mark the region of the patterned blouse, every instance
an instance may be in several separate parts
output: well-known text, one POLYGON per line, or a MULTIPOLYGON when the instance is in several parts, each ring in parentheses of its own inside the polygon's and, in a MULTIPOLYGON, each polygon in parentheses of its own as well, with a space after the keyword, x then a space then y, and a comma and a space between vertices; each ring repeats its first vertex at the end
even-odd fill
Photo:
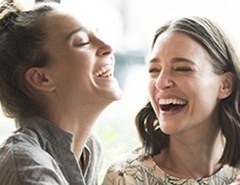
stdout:
POLYGON ((125 156, 110 166, 103 182, 103 185, 227 185, 233 182, 238 174, 240 174, 240 170, 226 165, 224 166, 214 174, 212 176, 200 179, 194 180, 196 179, 182 179, 171 175, 165 172, 157 166, 155 162, 153 161, 152 157, 147 157, 142 154, 140 149, 138 149, 125 156))

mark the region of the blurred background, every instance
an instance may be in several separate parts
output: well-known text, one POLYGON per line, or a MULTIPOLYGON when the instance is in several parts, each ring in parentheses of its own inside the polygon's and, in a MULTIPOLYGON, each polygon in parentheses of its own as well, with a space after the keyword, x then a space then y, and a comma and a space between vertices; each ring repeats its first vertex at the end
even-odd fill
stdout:
MULTIPOLYGON (((102 141, 104 149, 105 158, 102 173, 100 178, 100 182, 108 167, 117 157, 124 153, 137 147, 141 146, 135 129, 134 122, 135 115, 147 101, 147 87, 148 75, 145 66, 151 43, 155 30, 168 20, 176 17, 193 15, 204 16, 217 22, 225 29, 235 42, 237 49, 240 42, 240 26, 239 21, 240 13, 239 9, 240 1, 236 0, 170 0, 166 1, 160 0, 55 0, 60 3, 69 8, 74 13, 79 16, 85 16, 90 22, 92 21, 97 27, 105 40, 114 46, 116 62, 115 74, 124 93, 123 98, 119 101, 114 103, 107 108, 97 121, 94 130, 102 141)), ((8 119, 0 112, 0 144, 16 128, 12 120, 8 119)), ((30 6, 36 1, 32 0, 21 0, 25 6, 30 6)))

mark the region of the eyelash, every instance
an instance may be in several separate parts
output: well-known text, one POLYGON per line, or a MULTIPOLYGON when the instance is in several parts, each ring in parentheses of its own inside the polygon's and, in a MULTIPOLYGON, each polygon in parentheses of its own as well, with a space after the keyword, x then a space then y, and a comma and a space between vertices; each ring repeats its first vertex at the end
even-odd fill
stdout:
POLYGON ((80 47, 90 44, 90 42, 85 42, 83 43, 77 44, 73 44, 74 47, 80 47))
POLYGON ((155 68, 150 68, 149 70, 149 74, 150 73, 158 72, 159 70, 155 68))
MULTIPOLYGON (((185 67, 175 67, 177 68, 173 69, 174 71, 179 72, 184 72, 182 73, 186 72, 190 72, 193 70, 191 68, 185 67)), ((150 68, 149 71, 149 73, 153 73, 161 71, 160 69, 154 68, 150 68)))
POLYGON ((178 67, 173 70, 175 71, 184 72, 188 72, 192 71, 192 69, 187 67, 178 67))

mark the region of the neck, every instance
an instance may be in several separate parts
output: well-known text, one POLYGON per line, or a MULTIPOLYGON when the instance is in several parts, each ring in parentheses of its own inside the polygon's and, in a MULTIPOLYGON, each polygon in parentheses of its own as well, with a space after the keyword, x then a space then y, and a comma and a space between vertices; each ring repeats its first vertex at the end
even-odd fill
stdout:
POLYGON ((55 107, 54 109, 49 108, 44 115, 47 118, 53 123, 60 127, 62 129, 72 134, 73 135, 72 148, 72 152, 73 152, 75 156, 77 161, 79 161, 85 144, 90 134, 92 128, 95 122, 101 113, 107 106, 107 105, 103 106, 103 105, 96 104, 94 105, 81 105, 80 108, 68 108, 64 107, 64 109, 61 109, 61 106, 55 107), (54 112, 50 111, 48 110, 54 110, 54 112))
POLYGON ((213 174, 221 168, 221 164, 218 163, 223 151, 224 147, 223 141, 221 137, 221 133, 220 128, 216 127, 216 128, 209 129, 209 132, 203 132, 199 131, 193 134, 192 130, 190 135, 187 134, 175 136, 170 136, 170 144, 167 149, 163 150, 161 154, 154 156, 154 159, 158 165, 166 171, 174 176, 187 179, 197 179, 207 177, 213 174))

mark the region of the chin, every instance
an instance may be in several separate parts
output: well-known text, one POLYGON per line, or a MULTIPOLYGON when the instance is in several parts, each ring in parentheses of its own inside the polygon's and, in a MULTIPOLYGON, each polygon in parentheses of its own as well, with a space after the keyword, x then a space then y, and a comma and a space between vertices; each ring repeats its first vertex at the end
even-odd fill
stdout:
POLYGON ((107 92, 105 96, 105 99, 108 101, 110 101, 110 103, 116 101, 120 100, 122 98, 123 94, 122 90, 119 88, 118 89, 114 89, 114 91, 112 91, 112 90, 107 92))
POLYGON ((161 123, 160 126, 161 131, 166 134, 169 135, 175 134, 179 132, 179 128, 177 127, 176 123, 172 123, 168 122, 169 123, 161 123))
POLYGON ((117 101, 121 99, 123 93, 119 86, 118 82, 115 77, 114 79, 113 77, 111 78, 95 78, 95 83, 97 87, 98 95, 99 96, 103 97, 104 100, 102 101, 109 103, 113 103, 111 102, 117 101))

